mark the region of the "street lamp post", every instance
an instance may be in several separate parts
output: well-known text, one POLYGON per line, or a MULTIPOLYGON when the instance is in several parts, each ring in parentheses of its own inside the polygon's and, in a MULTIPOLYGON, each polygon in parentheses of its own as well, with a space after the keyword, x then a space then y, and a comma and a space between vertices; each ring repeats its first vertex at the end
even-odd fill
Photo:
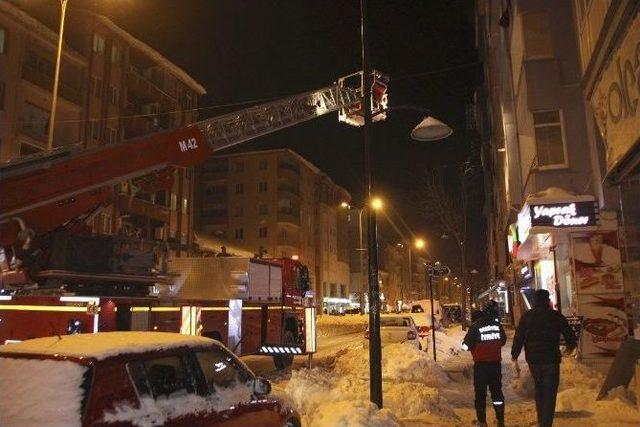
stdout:
MULTIPOLYGON (((363 214, 367 208, 367 204, 361 208, 353 207, 348 202, 342 202, 341 207, 346 209, 353 210, 353 209, 358 211, 359 246, 357 249, 359 256, 359 269, 360 273, 358 282, 359 298, 359 307, 361 315, 365 313, 365 288, 364 271, 365 269, 364 264, 364 255, 368 249, 364 247, 363 228, 363 214)), ((378 210, 382 208, 383 203, 380 198, 375 198, 370 202, 371 208, 378 210)))
MULTIPOLYGON (((369 317, 370 401, 379 407, 383 408, 380 328, 380 292, 378 278, 377 230, 375 209, 367 209, 368 261, 369 297, 369 317)), ((360 0, 361 22, 362 80, 362 107, 364 115, 363 131, 364 135, 365 172, 367 201, 372 201, 371 197, 374 193, 374 186, 372 168, 371 135, 370 130, 372 122, 371 99, 371 67, 369 57, 367 0, 360 0)), ((427 117, 411 131, 411 138, 418 141, 434 141, 446 138, 453 132, 447 125, 431 117, 427 117)))
POLYGON ((64 31, 64 26, 66 14, 66 9, 68 0, 60 0, 61 5, 61 9, 59 29, 59 36, 58 40, 56 64, 53 85, 51 109, 50 117, 49 121, 47 143, 46 150, 50 152, 53 148, 53 141, 55 124, 55 120, 60 71, 62 50, 64 31))
POLYGON ((432 349, 434 362, 438 361, 437 360, 436 349, 435 322, 434 306, 433 283, 433 275, 430 271, 430 268, 426 268, 425 272, 428 278, 428 283, 429 293, 431 312, 431 320, 432 342, 432 349))

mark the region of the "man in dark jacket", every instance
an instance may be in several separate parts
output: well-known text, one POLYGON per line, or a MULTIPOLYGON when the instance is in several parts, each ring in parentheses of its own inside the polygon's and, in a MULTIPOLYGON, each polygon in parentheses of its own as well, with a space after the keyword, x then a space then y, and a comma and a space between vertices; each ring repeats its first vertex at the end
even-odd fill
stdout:
POLYGON ((564 336, 568 352, 576 348, 576 338, 566 318, 560 313, 550 307, 549 291, 540 288, 534 294, 535 304, 534 308, 523 315, 517 328, 511 352, 512 358, 515 364, 524 344, 525 357, 535 384, 535 396, 538 425, 542 427, 550 427, 553 423, 558 385, 559 385, 559 367, 561 356, 559 348, 560 334, 564 336))
POLYGON ((499 427, 504 427, 504 396, 502 392, 501 347, 505 345, 507 337, 503 328, 497 319, 492 306, 488 306, 484 312, 476 311, 472 313, 472 323, 463 341, 462 348, 471 351, 474 362, 474 378, 475 406, 478 424, 486 427, 486 403, 487 385, 490 391, 497 420, 499 427))

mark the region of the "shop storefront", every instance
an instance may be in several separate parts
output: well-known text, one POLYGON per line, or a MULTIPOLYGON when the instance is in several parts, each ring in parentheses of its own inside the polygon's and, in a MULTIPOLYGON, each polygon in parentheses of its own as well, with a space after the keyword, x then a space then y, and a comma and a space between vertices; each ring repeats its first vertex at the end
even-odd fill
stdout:
POLYGON ((600 359, 614 356, 620 344, 628 335, 627 317, 624 305, 624 284, 616 213, 600 210, 592 195, 575 195, 558 188, 550 188, 544 191, 530 195, 518 216, 517 227, 517 246, 516 258, 521 262, 520 273, 522 283, 519 290, 522 301, 527 308, 533 305, 532 294, 537 289, 545 289, 549 292, 553 308, 560 311, 566 316, 581 316, 584 320, 583 337, 580 351, 583 358, 600 359))
POLYGON ((607 54, 608 60, 597 74, 595 86, 588 96, 600 135, 600 141, 606 149, 606 184, 618 186, 619 196, 622 264, 624 277, 627 311, 633 315, 635 332, 640 336, 640 136, 640 38, 640 5, 636 4, 629 7, 630 12, 620 24, 620 36, 607 54))

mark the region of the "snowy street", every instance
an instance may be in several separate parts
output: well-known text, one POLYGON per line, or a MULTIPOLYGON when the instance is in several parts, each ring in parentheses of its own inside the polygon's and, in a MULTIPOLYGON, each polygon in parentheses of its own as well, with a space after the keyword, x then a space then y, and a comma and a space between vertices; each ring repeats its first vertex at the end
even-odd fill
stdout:
MULTIPOLYGON (((252 358, 244 359, 255 372, 272 380, 274 392, 300 412, 305 426, 375 426, 470 425, 476 417, 473 405, 472 362, 470 354, 460 350, 463 333, 459 326, 437 334, 438 365, 433 362, 431 352, 425 353, 403 344, 388 345, 383 348, 383 376, 384 410, 377 410, 369 402, 368 365, 368 351, 362 347, 366 316, 335 317, 326 315, 318 321, 319 351, 314 357, 311 370, 306 368, 306 358, 297 358, 291 373, 277 373, 268 359, 252 358)), ((640 414, 625 391, 616 389, 604 400, 596 402, 595 398, 603 381, 603 376, 570 358, 564 358, 561 367, 561 382, 557 401, 555 426, 590 426, 639 425, 640 414)), ((533 383, 522 355, 520 359, 522 374, 518 379, 509 361, 509 355, 512 336, 503 349, 503 390, 506 402, 506 425, 511 426, 535 426, 535 407, 533 399, 533 383)), ((487 407, 489 426, 496 422, 492 407, 487 407)))

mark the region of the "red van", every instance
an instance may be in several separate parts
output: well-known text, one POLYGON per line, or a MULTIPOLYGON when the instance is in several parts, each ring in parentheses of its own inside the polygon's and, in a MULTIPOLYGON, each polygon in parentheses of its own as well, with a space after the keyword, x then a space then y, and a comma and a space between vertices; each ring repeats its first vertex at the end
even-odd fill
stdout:
POLYGON ((246 426, 250 425, 300 427, 299 415, 278 400, 269 396, 271 387, 268 381, 257 377, 236 357, 217 341, 203 337, 159 332, 106 332, 94 334, 81 334, 40 338, 0 346, 0 425, 125 426, 246 426))

